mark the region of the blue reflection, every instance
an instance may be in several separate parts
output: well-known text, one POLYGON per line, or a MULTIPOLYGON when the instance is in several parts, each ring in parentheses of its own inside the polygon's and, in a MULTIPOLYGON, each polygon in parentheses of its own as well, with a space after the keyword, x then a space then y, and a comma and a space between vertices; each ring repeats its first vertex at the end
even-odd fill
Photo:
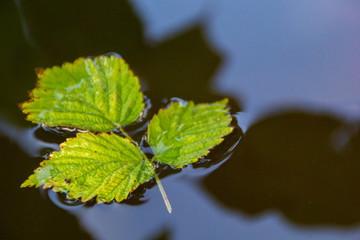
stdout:
POLYGON ((335 0, 305 1, 240 1, 234 0, 220 1, 181 1, 175 5, 167 4, 160 0, 152 1, 150 6, 148 1, 138 0, 134 3, 145 23, 147 36, 151 39, 167 38, 177 29, 182 29, 184 24, 190 25, 202 18, 207 31, 208 41, 216 47, 226 57, 226 61, 216 75, 213 85, 213 89, 221 93, 234 96, 240 100, 245 100, 245 110, 256 116, 262 115, 265 109, 277 109, 286 106, 298 105, 340 113, 344 117, 360 119, 360 99, 359 95, 360 87, 359 75, 360 49, 359 45, 360 39, 360 5, 358 1, 339 1, 335 0), (206 16, 205 21, 201 16, 206 16), (197 9, 192 11, 188 9, 197 9))

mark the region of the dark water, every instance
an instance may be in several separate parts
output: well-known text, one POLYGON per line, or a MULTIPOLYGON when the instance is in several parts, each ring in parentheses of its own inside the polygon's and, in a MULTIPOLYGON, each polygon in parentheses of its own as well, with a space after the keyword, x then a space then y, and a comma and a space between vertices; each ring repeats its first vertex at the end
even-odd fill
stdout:
POLYGON ((0 98, 1 208, 0 239, 281 239, 360 239, 360 127, 360 1, 319 0, 315 1, 286 1, 188 0, 172 2, 163 0, 110 1, 68 1, 2 0, 0 4, 0 63, 1 75, 0 98), (151 181, 124 203, 105 205, 83 204, 64 200, 64 196, 37 189, 19 189, 20 185, 38 165, 44 155, 59 147, 65 136, 55 131, 45 130, 26 122, 16 104, 27 100, 27 92, 35 86, 35 68, 58 65, 81 56, 95 56, 115 51, 128 61, 132 69, 140 76, 145 93, 152 103, 149 117, 165 105, 164 100, 174 97, 197 102, 209 102, 228 97, 234 115, 242 130, 238 129, 206 159, 179 172, 164 170, 159 174, 175 211, 168 215, 156 185, 151 181), (229 156, 227 151, 242 137, 229 156))

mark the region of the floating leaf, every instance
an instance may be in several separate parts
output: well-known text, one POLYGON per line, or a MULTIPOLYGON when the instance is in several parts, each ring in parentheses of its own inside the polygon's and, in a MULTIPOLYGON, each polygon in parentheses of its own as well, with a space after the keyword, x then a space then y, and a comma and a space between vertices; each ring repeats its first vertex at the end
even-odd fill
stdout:
POLYGON ((202 156, 206 155, 210 149, 223 141, 223 137, 232 131, 232 127, 229 127, 231 118, 226 107, 227 99, 210 104, 198 104, 196 105, 192 102, 185 103, 177 102, 171 105, 168 109, 159 111, 158 115, 155 115, 151 121, 148 128, 148 135, 149 143, 155 155, 154 160, 179 168, 183 166, 197 161, 202 156))
POLYGON ((97 195, 97 202, 108 202, 114 199, 119 202, 127 198, 128 194, 134 190, 141 184, 149 180, 155 174, 151 163, 145 159, 140 149, 136 146, 126 139, 113 134, 102 134, 96 135, 92 133, 79 133, 76 138, 71 138, 60 145, 62 151, 53 152, 49 159, 42 162, 40 167, 23 183, 21 187, 35 186, 38 187, 42 185, 46 188, 53 187, 54 191, 68 192, 68 198, 80 198, 84 201, 88 201, 97 195))
POLYGON ((61 67, 55 67, 43 70, 38 72, 38 87, 31 92, 31 100, 22 104, 22 109, 25 114, 28 114, 27 120, 52 126, 67 126, 76 127, 81 129, 102 132, 110 131, 121 126, 130 124, 138 119, 144 107, 143 99, 138 78, 133 75, 128 66, 123 59, 115 56, 102 56, 92 59, 79 58, 73 63, 66 63, 61 67))

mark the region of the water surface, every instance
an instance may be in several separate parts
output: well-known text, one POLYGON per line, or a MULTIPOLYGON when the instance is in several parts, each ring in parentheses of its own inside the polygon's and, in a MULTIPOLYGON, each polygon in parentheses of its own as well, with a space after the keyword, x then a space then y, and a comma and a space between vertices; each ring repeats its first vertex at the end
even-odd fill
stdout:
MULTIPOLYGON (((172 2, 163 0, 109 1, 27 1, 17 0, 0 2, 0 30, 4 33, 0 41, 0 65, 2 76, 0 91, 0 119, 2 208, 0 232, 5 239, 224 239, 360 239, 360 194, 358 190, 360 163, 359 119, 360 115, 360 46, 360 5, 358 1, 321 0, 296 2, 283 1, 269 2, 265 1, 207 0, 172 2), (114 51, 122 56, 140 78, 146 95, 151 101, 148 119, 174 97, 197 102, 212 102, 226 97, 230 99, 231 110, 241 127, 201 163, 186 167, 180 172, 164 170, 160 175, 174 210, 172 214, 167 213, 156 185, 152 181, 123 203, 93 205, 66 201, 63 195, 36 189, 19 189, 20 185, 38 165, 44 155, 57 148, 67 135, 27 123, 16 104, 27 100, 27 92, 35 86, 35 68, 58 65, 81 56, 95 56, 114 51), (230 154, 225 154, 235 144, 230 154)), ((136 135, 135 129, 128 130, 136 135)))

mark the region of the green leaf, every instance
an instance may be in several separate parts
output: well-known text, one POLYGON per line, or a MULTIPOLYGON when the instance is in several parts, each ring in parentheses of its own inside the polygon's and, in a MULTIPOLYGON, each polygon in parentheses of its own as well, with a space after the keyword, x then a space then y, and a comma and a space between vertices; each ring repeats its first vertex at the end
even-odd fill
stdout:
POLYGON ((231 132, 233 128, 228 126, 232 119, 226 107, 227 99, 210 104, 198 104, 196 105, 192 102, 185 103, 177 102, 171 105, 168 109, 159 111, 158 115, 155 115, 148 126, 148 135, 149 143, 155 155, 154 161, 165 163, 178 168, 197 161, 202 156, 206 155, 210 149, 223 141, 223 137, 231 132))
POLYGON ((68 198, 80 198, 85 202, 97 196, 97 202, 108 202, 114 199, 119 202, 127 198, 128 194, 134 190, 141 184, 149 180, 155 174, 152 165, 149 161, 144 159, 143 155, 140 149, 128 140, 113 134, 110 135, 105 133, 96 135, 92 133, 79 133, 76 138, 71 138, 60 145, 61 151, 53 152, 49 160, 42 161, 41 165, 20 187, 34 186, 38 187, 42 185, 46 188, 53 187, 54 191, 68 192, 68 198))
POLYGON ((93 59, 85 58, 79 58, 73 63, 66 63, 61 67, 55 67, 40 71, 38 71, 38 87, 31 92, 31 100, 22 104, 21 108, 25 114, 29 114, 26 119, 35 123, 40 123, 51 126, 68 126, 88 130, 103 132, 107 132, 124 125, 130 124, 138 119, 144 107, 143 98, 140 87, 138 78, 133 74, 124 60, 115 56, 101 56, 93 59))

